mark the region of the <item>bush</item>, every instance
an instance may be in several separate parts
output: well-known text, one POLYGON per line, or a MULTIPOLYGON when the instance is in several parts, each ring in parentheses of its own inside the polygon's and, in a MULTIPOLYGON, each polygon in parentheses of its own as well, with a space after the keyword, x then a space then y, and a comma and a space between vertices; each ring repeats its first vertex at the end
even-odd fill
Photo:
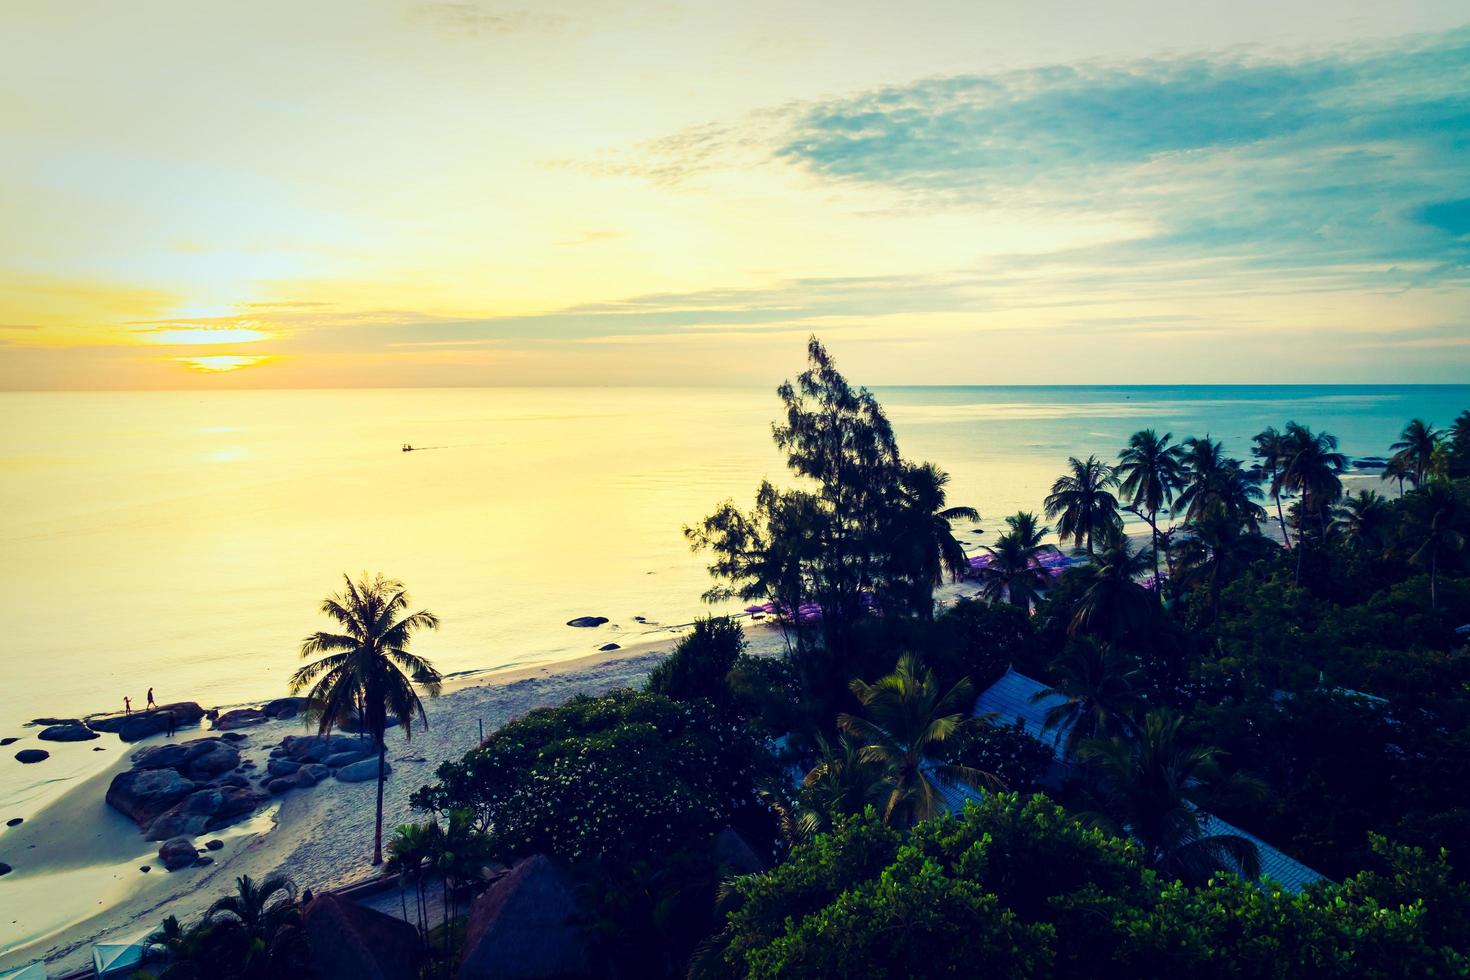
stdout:
POLYGON ((620 690, 599 698, 579 697, 560 707, 539 709, 503 727, 459 762, 447 762, 437 769, 438 783, 418 790, 411 800, 416 807, 441 813, 461 808, 472 809, 495 854, 507 860, 540 851, 567 859, 639 860, 654 857, 708 838, 747 808, 759 807, 755 789, 771 764, 768 754, 742 726, 719 717, 707 705, 679 703, 657 694, 620 690))
POLYGON ((1052 747, 1027 734, 1024 724, 1017 720, 1009 726, 979 724, 967 726, 945 743, 944 756, 946 761, 974 768, 998 776, 1007 791, 1029 794, 1036 791, 1056 756, 1052 747))
POLYGON ((732 696, 728 676, 746 647, 743 632, 739 623, 727 617, 706 617, 696 620, 691 631, 680 639, 673 652, 654 667, 646 681, 645 690, 678 701, 706 700, 723 710, 731 708, 732 696))

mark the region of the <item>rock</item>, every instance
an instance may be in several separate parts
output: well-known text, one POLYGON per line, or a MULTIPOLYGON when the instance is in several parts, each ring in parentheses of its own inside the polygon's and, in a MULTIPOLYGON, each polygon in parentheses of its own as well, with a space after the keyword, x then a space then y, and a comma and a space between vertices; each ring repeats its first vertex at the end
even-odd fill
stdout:
POLYGON ((232 775, 223 779, 219 780, 218 784, 222 787, 230 787, 248 789, 250 785, 249 781, 246 777, 237 775, 232 775))
POLYGON ((360 978, 364 980, 416 980, 419 976, 419 952, 423 945, 414 927, 403 921, 333 894, 322 894, 306 904, 302 914, 302 923, 311 953, 314 975, 323 978, 360 978))
POLYGON ((186 743, 175 743, 146 748, 135 752, 131 759, 134 769, 173 769, 186 765, 190 756, 190 749, 186 743))
POLYGON ((240 762, 239 752, 232 746, 225 743, 219 743, 203 753, 191 758, 188 763, 189 774, 197 779, 207 779, 235 768, 240 762))
POLYGON ((106 751, 105 747, 93 747, 92 751, 99 752, 106 751))
POLYGON ((14 743, 19 740, 18 737, 5 737, 0 739, 0 746, 7 746, 14 743))
POLYGON ((606 652, 620 649, 620 645, 616 643, 608 643, 598 648, 601 651, 606 652))
MULTIPOLYGON (((366 730, 364 724, 355 715, 345 720, 339 727, 342 732, 352 734, 363 734, 366 730)), ((389 714, 385 720, 385 730, 390 730, 399 726, 399 720, 396 716, 389 714)))
POLYGON ((6 825, 9 827, 19 826, 24 822, 24 818, 16 817, 8 820, 6 825))
POLYGON ((249 736, 244 733, 236 731, 227 731, 221 736, 224 740, 236 743, 245 742, 249 736))
POLYGON ((211 865, 214 863, 214 858, 207 855, 202 855, 197 857, 194 863, 194 867, 203 867, 211 865))
POLYGON ((331 775, 331 771, 325 764, 306 764, 301 767, 295 776, 298 785, 304 788, 314 786, 331 775))
POLYGON ((182 836, 190 837, 203 833, 208 829, 210 818, 207 814, 188 813, 175 809, 158 816, 144 831, 144 838, 150 840, 167 840, 182 836))
POLYGON ((334 769, 354 764, 372 756, 367 752, 345 751, 335 753, 324 760, 325 765, 334 769))
POLYGON ((6 875, 13 870, 11 866, 3 862, 0 862, 0 876, 6 875))
MULTIPOLYGON (((378 760, 374 758, 368 758, 336 770, 335 774, 337 779, 344 782, 362 782, 378 779, 378 760)), ((391 766, 385 761, 383 765, 384 776, 392 773, 391 766)))
POLYGON ((34 719, 29 723, 31 726, 42 727, 52 727, 63 726, 67 727, 78 726, 83 726, 83 720, 72 718, 55 718, 47 717, 34 719))
POLYGON ((365 738, 346 736, 339 734, 331 736, 318 735, 302 736, 287 736, 281 743, 284 756, 299 762, 321 762, 334 754, 345 751, 367 753, 372 751, 370 740, 365 738))
POLYGON ((158 857, 167 870, 172 871, 192 864, 198 856, 197 851, 191 839, 185 836, 178 836, 163 842, 158 851, 158 857))
POLYGON ((306 697, 286 697, 273 700, 264 705, 261 710, 265 715, 272 719, 281 720, 293 718, 305 711, 309 702, 306 697))
POLYGON ((272 795, 280 795, 298 787, 295 776, 270 779, 266 784, 266 788, 272 795))
POLYGON ((147 828, 158 818, 196 790, 196 784, 175 769, 156 769, 152 770, 129 770, 114 777, 106 795, 106 803, 128 816, 141 828, 147 828))
POLYGON ((150 865, 143 865, 138 869, 143 873, 148 873, 152 870, 150 865))
POLYGON ((302 763, 289 759, 278 758, 269 760, 267 770, 270 775, 278 777, 294 775, 301 767, 302 763))
POLYGON ((576 924, 579 914, 574 892, 552 861, 539 853, 520 862, 485 891, 471 906, 458 980, 530 980, 534 978, 580 978, 593 976, 593 958, 590 937, 576 924))
POLYGON ((15 754, 15 758, 20 762, 24 764, 32 764, 41 762, 50 757, 48 751, 37 749, 27 749, 19 751, 15 754))
POLYGON ((205 711, 195 702, 178 702, 130 714, 94 716, 87 719, 87 723, 94 731, 115 733, 124 741, 133 742, 149 736, 167 731, 170 715, 173 716, 175 729, 199 722, 205 711))
POLYGON ((206 842, 205 846, 208 850, 215 851, 221 850, 224 846, 224 842, 216 838, 206 842))
POLYGON ((593 628, 604 624, 609 621, 606 617, 596 616, 581 616, 568 621, 566 625, 571 627, 580 628, 593 628))
POLYGON ((222 713, 213 723, 213 728, 222 731, 228 731, 263 724, 270 720, 260 709, 250 708, 239 708, 222 713))
POLYGON ((51 726, 38 733, 38 739, 46 741, 61 742, 77 742, 98 739, 100 735, 83 725, 81 723, 51 726))

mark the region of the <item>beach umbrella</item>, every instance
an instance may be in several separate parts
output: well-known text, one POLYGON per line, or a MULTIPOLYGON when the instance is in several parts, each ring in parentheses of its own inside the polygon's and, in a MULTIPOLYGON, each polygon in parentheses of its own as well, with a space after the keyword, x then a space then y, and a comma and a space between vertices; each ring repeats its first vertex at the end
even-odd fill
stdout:
POLYGON ((47 976, 44 962, 39 961, 0 973, 0 980, 46 980, 47 976))

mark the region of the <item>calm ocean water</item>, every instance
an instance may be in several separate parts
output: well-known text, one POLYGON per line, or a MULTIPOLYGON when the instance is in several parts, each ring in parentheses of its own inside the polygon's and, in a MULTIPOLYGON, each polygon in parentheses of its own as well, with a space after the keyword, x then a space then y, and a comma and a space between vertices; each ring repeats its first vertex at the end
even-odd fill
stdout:
MULTIPOLYGON (((701 557, 690 554, 679 531, 728 496, 747 502, 761 477, 786 478, 768 433, 780 405, 771 390, 454 389, 441 390, 0 394, 6 424, 0 438, 0 583, 8 611, 0 733, 38 714, 70 714, 121 708, 123 695, 224 703, 281 695, 303 635, 323 625, 315 605, 348 572, 381 570, 408 582, 416 601, 441 615, 445 627, 418 645, 446 673, 575 658, 609 642, 634 642, 645 629, 633 617, 677 625, 706 610, 697 597, 708 585, 701 557), (593 631, 569 629, 564 621, 583 614, 605 615, 616 624, 593 631), (403 442, 433 449, 402 454, 403 442)), ((1149 425, 1182 436, 1209 433, 1244 455, 1254 431, 1292 419, 1335 432, 1350 455, 1383 454, 1407 418, 1419 415, 1443 426, 1470 403, 1470 387, 878 388, 908 458, 933 460, 953 473, 952 502, 978 505, 989 529, 1018 508, 1036 509, 1068 454, 1113 456, 1132 431, 1149 425)))

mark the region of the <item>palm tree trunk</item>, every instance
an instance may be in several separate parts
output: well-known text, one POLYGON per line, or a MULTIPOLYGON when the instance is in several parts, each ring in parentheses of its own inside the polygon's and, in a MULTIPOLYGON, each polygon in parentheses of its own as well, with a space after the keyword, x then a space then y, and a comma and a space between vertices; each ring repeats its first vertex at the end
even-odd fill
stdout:
POLYGON ((1273 495, 1278 513, 1278 521, 1282 531, 1285 547, 1289 550, 1293 547, 1284 519, 1284 512, 1282 507, 1279 493, 1273 495))
POLYGON ((1430 571, 1430 585, 1431 607, 1432 611, 1437 609, 1437 549, 1431 554, 1430 571))
POLYGON ((373 865, 378 866, 382 864, 382 841, 384 788, 386 775, 385 766, 386 745, 384 739, 380 736, 378 742, 379 747, 375 829, 373 865))
POLYGON ((1156 522, 1156 511, 1149 511, 1149 523, 1151 528, 1153 549, 1152 559, 1153 569, 1153 582, 1156 599, 1162 608, 1163 602, 1162 588, 1159 576, 1159 560, 1158 556, 1159 542, 1159 535, 1156 522))

